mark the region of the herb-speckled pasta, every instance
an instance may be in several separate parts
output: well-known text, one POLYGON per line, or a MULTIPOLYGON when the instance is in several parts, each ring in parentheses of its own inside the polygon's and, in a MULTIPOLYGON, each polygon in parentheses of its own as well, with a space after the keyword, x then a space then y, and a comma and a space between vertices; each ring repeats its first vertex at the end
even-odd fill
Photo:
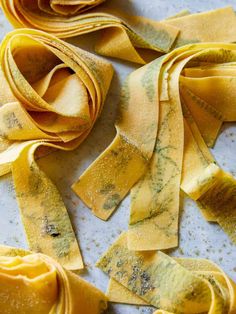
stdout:
POLYGON ((120 105, 120 112, 116 126, 117 135, 113 142, 108 148, 81 176, 79 182, 73 186, 74 190, 99 218, 108 219, 126 194, 131 190, 131 210, 128 237, 128 248, 134 250, 148 250, 165 249, 178 246, 178 222, 180 189, 197 202, 207 220, 218 222, 234 243, 236 240, 236 181, 233 176, 223 171, 217 164, 208 148, 214 144, 223 121, 236 121, 235 89, 236 85, 236 44, 206 43, 188 45, 176 49, 132 73, 127 79, 123 89, 123 94, 120 105))
POLYGON ((83 268, 83 263, 76 238, 66 209, 62 199, 56 187, 51 181, 40 169, 34 159, 35 151, 42 146, 51 147, 66 150, 72 150, 79 146, 88 135, 101 112, 111 80, 113 73, 112 66, 107 62, 41 31, 23 29, 13 31, 6 36, 0 47, 0 77, 2 86, 0 94, 0 176, 12 171, 12 173, 18 202, 29 245, 31 250, 44 253, 59 261, 62 265, 70 269, 78 269, 83 268))

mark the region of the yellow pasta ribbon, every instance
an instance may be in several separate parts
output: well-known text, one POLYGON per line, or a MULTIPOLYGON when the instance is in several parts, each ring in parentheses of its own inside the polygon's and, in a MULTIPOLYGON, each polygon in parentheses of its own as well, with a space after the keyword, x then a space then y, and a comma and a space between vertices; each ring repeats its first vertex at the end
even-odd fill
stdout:
POLYGON ((232 7, 226 7, 204 12, 192 14, 189 14, 179 17, 178 16, 165 21, 166 24, 173 26, 179 29, 180 31, 178 38, 174 45, 174 48, 185 45, 185 44, 203 42, 234 42, 233 38, 234 36, 234 31, 236 27, 235 13, 232 7), (224 27, 221 26, 224 25, 224 27))
POLYGON ((76 238, 66 209, 62 199, 56 187, 46 175, 38 167, 34 157, 39 147, 44 146, 66 150, 76 149, 87 136, 101 112, 111 80, 113 72, 111 65, 107 62, 41 31, 23 29, 10 32, 2 42, 0 50, 0 75, 4 90, 0 91, 0 136, 1 140, 0 163, 0 176, 12 171, 12 173, 18 202, 30 249, 36 252, 42 252, 57 260, 65 267, 69 269, 83 269, 83 262, 76 238))
POLYGON ((235 121, 234 93, 236 50, 236 45, 220 43, 204 43, 183 46, 156 60, 131 74, 124 85, 117 125, 117 137, 110 146, 82 175, 78 183, 74 184, 74 190, 99 218, 106 219, 112 214, 123 197, 131 190, 131 210, 128 235, 128 246, 130 250, 145 251, 170 248, 178 245, 179 194, 181 189, 190 197, 197 201, 204 215, 208 220, 218 222, 230 237, 232 241, 236 243, 236 200, 235 196, 236 180, 229 174, 220 169, 207 147, 214 144, 220 128, 224 121, 235 121), (146 161, 141 164, 136 161, 137 151, 146 161), (214 94, 213 84, 217 85, 220 101, 214 94), (117 140, 122 134, 122 144, 116 150, 117 140))
POLYGON ((187 11, 183 11, 172 17, 159 22, 148 19, 138 16, 129 16, 124 13, 119 11, 112 1, 96 0, 87 1, 79 0, 43 0, 32 1, 30 0, 1 0, 0 3, 6 16, 14 27, 18 28, 24 27, 42 30, 52 34, 60 38, 68 38, 100 30, 101 36, 96 45, 95 50, 100 54, 126 60, 137 63, 144 64, 149 60, 155 58, 158 54, 149 52, 153 51, 159 53, 166 53, 170 51, 174 48, 188 43, 197 42, 212 42, 216 41, 227 42, 236 42, 236 36, 234 31, 236 27, 236 17, 232 8, 228 7, 206 12, 195 14, 191 14, 187 11))
POLYGON ((159 309, 156 313, 229 313, 234 313, 236 309, 236 285, 219 267, 210 261, 203 259, 195 259, 173 258, 160 251, 154 252, 137 252, 128 250, 127 241, 127 233, 123 233, 108 250, 98 262, 97 266, 110 276, 111 279, 107 295, 111 301, 116 302, 147 305, 151 305, 159 309), (118 298, 115 296, 118 291, 118 298))
POLYGON ((53 259, 40 253, 34 253, 15 248, 0 246, 0 306, 2 314, 15 314, 16 312, 20 314, 41 314, 45 313, 54 314, 75 314, 79 313, 94 314, 100 314, 107 308, 107 298, 102 292, 75 274, 65 269, 53 259))
POLYGON ((119 303, 129 304, 132 305, 144 305, 148 306, 149 305, 146 301, 142 299, 138 296, 128 289, 124 287, 124 286, 114 279, 110 277, 108 286, 106 294, 110 302, 119 303))
POLYGON ((160 52, 168 52, 174 43, 179 32, 177 28, 162 22, 153 21, 142 17, 128 16, 122 12, 118 12, 117 8, 113 8, 108 2, 104 5, 96 7, 105 0, 98 0, 86 2, 82 1, 67 0, 65 4, 64 0, 42 1, 38 0, 33 2, 29 0, 1 0, 0 2, 3 10, 6 16, 14 27, 28 27, 42 30, 52 34, 60 38, 65 38, 72 37, 96 31, 102 30, 102 36, 95 48, 98 53, 109 56, 127 60, 133 62, 144 64, 146 56, 139 52, 136 48, 140 48, 160 52))
POLYGON ((155 144, 158 120, 158 108, 156 104, 158 100, 158 96, 156 88, 156 78, 162 62, 161 58, 132 73, 127 79, 123 89, 121 100, 119 117, 116 124, 117 136, 106 151, 88 168, 73 187, 74 190, 93 211, 95 215, 102 219, 108 219, 120 202, 132 187, 143 174, 152 155, 155 144), (137 108, 141 108, 140 112, 137 108), (145 128, 146 132, 142 132, 145 128))

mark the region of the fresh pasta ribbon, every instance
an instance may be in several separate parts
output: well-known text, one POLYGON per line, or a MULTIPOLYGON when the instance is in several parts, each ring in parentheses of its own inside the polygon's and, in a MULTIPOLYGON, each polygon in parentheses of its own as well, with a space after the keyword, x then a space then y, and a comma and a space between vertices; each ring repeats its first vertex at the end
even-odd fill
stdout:
POLYGON ((234 313, 236 309, 236 284, 215 264, 209 260, 201 259, 173 258, 160 251, 152 252, 141 252, 129 251, 127 244, 127 233, 123 233, 108 250, 97 263, 97 266, 111 277, 107 294, 110 301, 114 302, 143 305, 151 305, 159 309, 156 313, 225 313, 234 313))
POLYGON ((183 16, 178 17, 174 17, 165 21, 166 24, 173 26, 179 29, 180 31, 179 35, 175 43, 173 49, 183 45, 191 43, 208 42, 233 42, 234 32, 236 25, 235 13, 232 7, 226 7, 204 12, 191 14, 187 14, 183 16), (222 25, 225 25, 225 28, 222 28, 222 25))
POLYGON ((73 185, 73 189, 93 211, 95 215, 104 220, 108 219, 118 205, 139 178, 144 174, 153 151, 155 143, 158 121, 158 108, 155 104, 159 101, 156 86, 156 81, 162 62, 161 58, 132 73, 127 79, 124 85, 121 100, 119 117, 116 124, 117 136, 108 148, 85 172, 80 178, 78 182, 73 185), (142 132, 145 128, 146 132, 142 132), (138 107, 141 111, 137 110, 138 107))
MULTIPOLYGON (((178 94, 178 75, 182 65, 182 61, 179 66, 173 66, 173 71, 169 71, 170 79, 169 100, 162 101, 160 96, 158 105, 160 112, 159 123, 155 147, 151 161, 145 174, 137 184, 131 189, 131 208, 129 226, 129 238, 128 243, 129 247, 135 250, 151 250, 175 247, 178 245, 178 223, 179 201, 179 189, 181 177, 181 170, 183 154, 183 125, 181 107, 178 94)), ((165 82, 161 81, 160 85, 163 86, 165 82)))
MULTIPOLYGON (((183 166, 181 187, 184 192, 197 202, 205 218, 209 221, 214 221, 218 223, 229 236, 232 241, 236 244, 236 232, 235 228, 236 216, 236 179, 230 174, 222 170, 216 163, 216 162, 209 152, 195 121, 198 121, 191 116, 192 111, 191 111, 184 106, 185 125, 185 148, 183 166)), ((228 100, 222 103, 222 111, 221 116, 224 116, 223 113, 226 109, 224 107, 228 100)), ((182 100, 183 106, 186 104, 186 100, 183 96, 182 100)), ((226 98, 230 96, 230 94, 225 93, 226 98)), ((199 115, 197 119, 201 119, 201 115, 199 115)), ((223 119, 222 118, 220 125, 222 124, 223 119)), ((207 115, 205 115, 206 120, 207 122, 207 115)), ((218 134, 219 129, 218 127, 217 132, 218 134)), ((193 108, 189 106, 188 108, 193 108)), ((210 142, 210 147, 212 142, 210 142)))
POLYGON ((177 28, 167 24, 160 22, 149 20, 142 17, 130 16, 118 12, 117 8, 113 9, 108 4, 96 7, 105 0, 97 0, 88 2, 80 1, 66 1, 61 0, 45 1, 13 0, 9 1, 1 0, 0 3, 5 14, 13 26, 17 28, 22 27, 27 27, 42 30, 52 34, 60 38, 68 38, 100 30, 102 30, 102 36, 95 48, 97 52, 103 55, 114 57, 142 64, 146 63, 142 55, 138 52, 136 48, 141 48, 164 53, 169 51, 174 43, 179 32, 177 28), (86 12, 93 7, 93 10, 86 12))
POLYGON ((0 176, 12 171, 12 173, 18 202, 30 249, 36 252, 42 252, 57 260, 65 267, 69 269, 83 269, 83 262, 76 238, 66 209, 62 199, 56 187, 46 175, 39 168, 34 158, 39 148, 43 146, 66 150, 76 149, 87 136, 101 112, 111 80, 113 72, 111 65, 107 62, 41 31, 23 29, 10 32, 2 42, 0 50, 0 75, 4 90, 0 91, 0 135, 2 146, 0 154, 0 176))
POLYGON ((181 12, 175 16, 159 22, 148 19, 138 16, 128 16, 124 13, 119 11, 116 4, 111 1, 98 0, 86 1, 63 0, 29 1, 31 0, 1 0, 0 2, 3 10, 6 16, 14 27, 18 28, 24 27, 37 29, 45 31, 60 38, 68 38, 100 30, 102 34, 96 45, 95 50, 100 54, 126 60, 137 63, 144 64, 153 57, 152 51, 163 54, 168 52, 182 45, 194 42, 212 42, 216 41, 225 42, 236 42, 236 36, 234 31, 236 27, 236 17, 232 8, 228 7, 206 12, 195 14, 191 14, 187 11, 181 12), (222 29, 222 22, 224 26, 222 29))
POLYGON ((0 306, 2 314, 15 314, 16 312, 20 314, 40 313, 61 314, 73 314, 77 313, 98 314, 102 313, 107 308, 107 298, 102 292, 75 274, 65 269, 53 259, 43 254, 30 252, 15 248, 0 246, 0 306))
POLYGON ((117 127, 117 138, 121 133, 128 150, 112 153, 114 142, 82 175, 78 183, 74 184, 74 190, 99 218, 106 219, 112 214, 123 197, 131 190, 131 210, 128 235, 128 246, 130 250, 145 251, 170 248, 178 245, 179 194, 181 189, 190 197, 197 202, 207 220, 218 222, 230 237, 232 241, 236 242, 235 224, 236 220, 236 201, 235 196, 236 180, 217 166, 215 161, 208 148, 214 144, 223 121, 235 121, 234 93, 236 50, 236 45, 219 43, 202 43, 183 46, 156 60, 131 74, 124 86, 120 107, 121 113, 118 118, 117 127), (148 157, 142 167, 135 161, 137 149, 141 152, 149 143, 148 157), (212 87, 214 83, 218 86, 219 99, 215 96, 212 87), (232 90, 229 86, 232 81, 232 90), (207 94, 208 89, 211 96, 207 94))
POLYGON ((121 303, 133 305, 143 305, 147 306, 149 305, 146 301, 142 299, 138 296, 128 289, 127 289, 121 284, 117 281, 111 277, 110 277, 106 294, 110 302, 119 303, 121 303))

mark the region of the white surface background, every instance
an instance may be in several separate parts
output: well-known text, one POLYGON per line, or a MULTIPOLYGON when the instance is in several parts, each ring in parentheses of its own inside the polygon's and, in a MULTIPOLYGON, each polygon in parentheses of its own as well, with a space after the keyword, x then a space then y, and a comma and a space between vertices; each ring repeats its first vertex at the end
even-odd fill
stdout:
MULTIPOLYGON (((100 256, 116 238, 121 231, 127 229, 129 214, 129 198, 123 201, 120 207, 108 222, 104 222, 93 216, 90 211, 83 204, 70 188, 71 185, 91 162, 105 149, 112 140, 115 134, 114 123, 121 85, 127 74, 138 67, 130 63, 111 60, 116 71, 112 84, 103 112, 94 129, 86 141, 76 150, 72 152, 56 152, 39 161, 42 168, 54 182, 62 195, 68 210, 80 243, 87 269, 83 276, 105 292, 108 280, 107 276, 93 266, 100 256)), ((169 253, 179 256, 208 258, 217 263, 236 281, 236 249, 218 225, 207 223, 201 215, 195 204, 191 200, 185 199, 180 218, 180 243, 179 248, 169 253)), ((149 0, 111 0, 124 9, 127 13, 143 15, 158 20, 173 15, 183 9, 188 9, 192 12, 204 11, 232 4, 236 10, 236 1, 232 0, 149 0)), ((7 175, 0 180, 0 243, 8 245, 27 248, 23 230, 18 211, 11 175, 7 175)), ((215 146, 213 152, 217 160, 222 167, 236 176, 236 125, 225 124, 215 146)), ((108 314, 147 314, 153 312, 153 308, 119 305, 110 305, 108 314)), ((96 36, 95 34, 91 34, 81 38, 80 46, 91 51, 96 36)), ((12 29, 0 11, 0 39, 10 30, 12 29)))

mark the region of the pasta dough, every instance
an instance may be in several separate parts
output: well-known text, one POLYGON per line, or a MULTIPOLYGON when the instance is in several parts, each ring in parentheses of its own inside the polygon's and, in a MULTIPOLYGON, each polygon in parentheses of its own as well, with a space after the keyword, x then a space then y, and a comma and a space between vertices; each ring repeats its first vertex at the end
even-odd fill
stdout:
POLYGON ((140 251, 172 248, 178 246, 178 229, 179 197, 180 189, 197 202, 207 220, 218 222, 231 239, 236 244, 236 231, 235 227, 236 219, 236 181, 233 176, 223 171, 216 163, 208 148, 213 145, 223 121, 235 121, 234 102, 234 88, 236 52, 236 45, 232 44, 205 43, 201 45, 197 43, 181 47, 130 74, 124 86, 120 106, 120 112, 116 126, 117 136, 111 145, 102 154, 81 176, 79 182, 73 185, 74 190, 99 218, 108 219, 126 194, 131 190, 131 210, 128 235, 128 249, 140 251), (220 103, 214 93, 212 87, 213 81, 221 92, 220 103), (122 138, 122 142, 118 146, 117 141, 122 138))
POLYGON ((46 175, 39 168, 34 158, 35 153, 39 147, 44 146, 66 150, 72 150, 79 146, 88 135, 101 112, 111 80, 113 72, 111 65, 107 62, 41 31, 24 29, 11 32, 6 36, 1 45, 0 52, 0 77, 4 88, 0 93, 0 176, 12 172, 18 202, 30 249, 36 252, 42 252, 57 260, 68 269, 83 269, 83 262, 76 238, 66 209, 62 199, 56 187, 46 175))
POLYGON ((66 3, 62 0, 44 1, 19 0, 9 1, 1 0, 2 9, 14 27, 26 27, 40 29, 61 38, 73 37, 95 31, 102 30, 102 36, 95 48, 98 53, 138 63, 144 64, 145 60, 141 54, 135 48, 142 48, 159 52, 168 52, 173 44, 179 32, 177 28, 167 24, 146 19, 142 17, 128 16, 122 12, 120 12, 115 8, 110 7, 109 0, 105 6, 97 6, 105 1, 98 0, 87 2, 81 1, 67 0, 66 3), (92 8, 94 10, 87 11, 92 8))
POLYGON ((45 31, 54 35, 60 38, 68 38, 96 31, 101 31, 101 36, 96 45, 95 50, 100 54, 126 60, 137 63, 144 64, 155 57, 159 54, 167 53, 175 48, 189 43, 198 42, 235 42, 236 17, 232 8, 228 7, 206 12, 195 14, 191 14, 187 11, 181 12, 175 16, 159 22, 148 19, 138 16, 129 16, 118 10, 117 4, 112 1, 96 0, 87 1, 79 0, 48 0, 44 1, 40 0, 33 1, 29 0, 1 0, 0 2, 3 10, 6 16, 14 27, 19 28, 24 27, 33 28, 45 31))
POLYGON ((172 258, 160 251, 156 252, 141 252, 129 251, 127 245, 127 234, 123 233, 108 250, 99 261, 96 265, 112 278, 108 292, 111 301, 118 301, 111 296, 116 295, 116 291, 119 291, 119 302, 141 304, 138 297, 146 303, 160 309, 157 313, 216 313, 234 313, 236 309, 236 286, 228 276, 215 264, 205 259, 194 259, 172 258))
POLYGON ((107 299, 103 293, 85 281, 77 275, 65 269, 53 259, 38 252, 38 254, 10 247, 0 246, 0 306, 2 314, 15 314, 16 312, 20 314, 57 314, 75 314, 79 313, 94 314, 100 314, 107 308, 107 299))

